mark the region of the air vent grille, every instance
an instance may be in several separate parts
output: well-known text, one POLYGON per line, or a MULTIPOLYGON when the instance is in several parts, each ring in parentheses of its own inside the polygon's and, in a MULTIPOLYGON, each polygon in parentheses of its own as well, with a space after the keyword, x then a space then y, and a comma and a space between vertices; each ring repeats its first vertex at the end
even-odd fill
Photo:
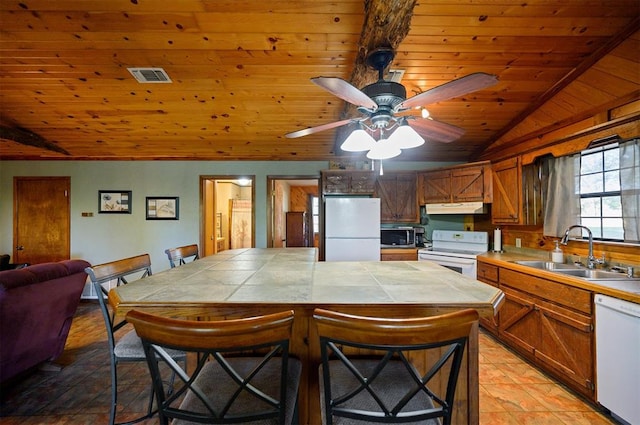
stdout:
POLYGON ((165 70, 161 68, 127 68, 128 70, 134 77, 139 83, 172 83, 172 82, 165 70))
POLYGON ((386 80, 398 83, 400 83, 405 73, 405 70, 397 69, 389 69, 386 80))

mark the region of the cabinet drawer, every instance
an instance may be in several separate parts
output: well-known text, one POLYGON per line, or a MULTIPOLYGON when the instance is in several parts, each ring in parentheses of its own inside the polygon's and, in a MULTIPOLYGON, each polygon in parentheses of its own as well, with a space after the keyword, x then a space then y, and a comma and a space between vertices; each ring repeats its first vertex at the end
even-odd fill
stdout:
POLYGON ((592 292, 560 283, 503 268, 500 272, 499 277, 500 285, 503 285, 521 290, 531 294, 535 294, 544 299, 590 315, 592 311, 591 293, 592 292))
POLYGON ((478 262, 477 267, 477 273, 478 279, 484 281, 488 283, 498 283, 499 279, 499 267, 486 263, 478 262))

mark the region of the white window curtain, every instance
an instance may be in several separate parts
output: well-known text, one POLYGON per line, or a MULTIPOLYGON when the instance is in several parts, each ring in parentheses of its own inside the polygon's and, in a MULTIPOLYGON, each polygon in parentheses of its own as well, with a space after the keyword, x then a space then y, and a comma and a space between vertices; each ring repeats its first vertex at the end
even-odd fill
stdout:
POLYGON ((545 204, 545 208, 543 234, 546 236, 561 237, 564 233, 566 229, 572 225, 580 223, 580 188, 579 184, 580 160, 580 154, 548 159, 549 176, 548 181, 547 196, 545 204))
MULTIPOLYGON (((580 223, 580 154, 549 159, 549 174, 547 196, 545 208, 543 233, 547 236, 560 237, 569 226, 580 223)), ((625 241, 632 242, 640 241, 640 139, 635 139, 619 145, 621 194, 624 236, 625 241)))
POLYGON ((623 224, 625 241, 640 241, 640 139, 637 139, 621 144, 619 149, 620 157, 620 169, 621 193, 623 224))

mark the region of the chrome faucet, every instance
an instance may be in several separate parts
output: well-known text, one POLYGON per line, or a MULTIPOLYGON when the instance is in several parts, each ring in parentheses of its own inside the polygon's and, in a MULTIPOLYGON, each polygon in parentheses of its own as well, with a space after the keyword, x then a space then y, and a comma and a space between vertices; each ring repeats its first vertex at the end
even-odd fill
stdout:
POLYGON ((593 251, 593 238, 591 230, 588 227, 580 225, 571 225, 566 231, 560 242, 560 243, 567 246, 570 231, 575 228, 580 228, 586 230, 588 233, 588 249, 587 268, 591 269, 595 268, 596 264, 603 264, 605 260, 595 258, 593 251))

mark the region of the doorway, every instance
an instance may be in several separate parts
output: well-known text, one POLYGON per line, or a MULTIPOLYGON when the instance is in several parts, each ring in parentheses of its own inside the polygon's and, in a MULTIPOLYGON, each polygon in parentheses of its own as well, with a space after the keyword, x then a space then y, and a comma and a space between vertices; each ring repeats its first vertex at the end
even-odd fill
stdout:
POLYGON ((267 176, 268 203, 267 210, 268 217, 267 230, 267 247, 305 246, 310 247, 318 247, 319 241, 319 177, 305 176, 267 176), (289 232, 287 232, 287 222, 289 222, 289 232))
POLYGON ((200 238, 201 256, 209 256, 228 249, 250 248, 255 246, 255 176, 222 175, 222 176, 200 176, 201 202, 201 233, 200 238))
POLYGON ((12 263, 24 263, 35 264, 47 262, 54 262, 70 259, 70 177, 14 177, 13 256, 12 263))

